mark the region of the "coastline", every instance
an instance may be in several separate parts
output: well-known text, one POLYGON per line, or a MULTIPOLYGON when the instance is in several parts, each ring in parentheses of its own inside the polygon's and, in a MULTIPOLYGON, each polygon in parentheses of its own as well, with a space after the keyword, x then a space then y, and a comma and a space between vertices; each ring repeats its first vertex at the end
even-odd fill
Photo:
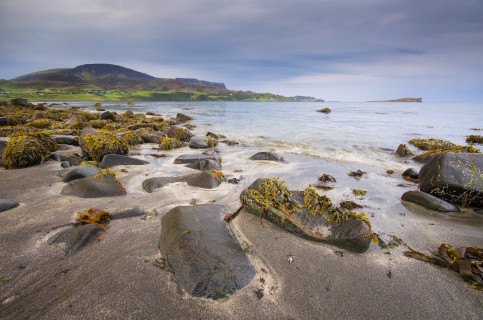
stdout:
MULTIPOLYGON (((460 278, 458 273, 402 256, 405 246, 382 249, 373 242, 366 253, 356 254, 327 244, 311 242, 291 234, 267 222, 262 227, 258 218, 243 212, 229 224, 239 243, 246 243, 250 250, 249 258, 255 266, 256 274, 249 285, 228 298, 215 301, 188 296, 177 283, 172 273, 160 267, 161 258, 158 248, 162 216, 175 206, 188 205, 193 198, 199 203, 215 203, 225 205, 229 213, 238 209, 240 192, 260 175, 281 176, 293 189, 302 188, 317 171, 328 171, 342 177, 351 169, 345 164, 306 161, 303 155, 283 154, 289 161, 288 165, 248 162, 247 157, 259 149, 255 146, 218 146, 223 159, 223 172, 231 177, 243 178, 238 185, 224 183, 211 191, 177 183, 148 194, 141 189, 141 182, 147 176, 166 174, 188 174, 194 171, 172 163, 176 155, 201 153, 187 147, 166 152, 167 158, 155 159, 147 155, 154 144, 132 148, 137 158, 147 159, 151 164, 144 166, 117 166, 118 177, 127 191, 126 196, 89 199, 60 195, 64 184, 58 176, 59 162, 51 161, 32 167, 10 170, 1 169, 0 195, 21 202, 19 207, 0 213, 0 248, 2 252, 1 275, 6 281, 0 284, 0 316, 10 319, 36 318, 41 319, 114 319, 118 318, 149 319, 200 319, 205 318, 228 319, 297 319, 330 318, 348 319, 392 317, 402 319, 480 318, 483 314, 483 296, 460 278), (95 207, 112 212, 136 207, 147 212, 157 214, 150 219, 134 218, 112 221, 104 239, 87 247, 68 259, 64 259, 61 246, 48 244, 48 239, 58 226, 72 223, 76 212, 95 207), (263 285, 267 292, 260 300, 254 292, 263 285)), ((482 219, 468 211, 461 219, 432 212, 409 204, 402 204, 396 194, 377 178, 385 174, 363 167, 363 171, 369 171, 369 177, 357 181, 345 176, 338 180, 336 191, 345 194, 354 186, 366 188, 370 195, 364 203, 375 213, 374 227, 386 241, 391 234, 400 237, 414 248, 426 252, 444 242, 456 246, 476 246, 483 243, 482 219)), ((404 181, 399 175, 390 179, 395 185, 404 181)), ((75 150, 71 148, 62 152, 69 153, 75 150)))

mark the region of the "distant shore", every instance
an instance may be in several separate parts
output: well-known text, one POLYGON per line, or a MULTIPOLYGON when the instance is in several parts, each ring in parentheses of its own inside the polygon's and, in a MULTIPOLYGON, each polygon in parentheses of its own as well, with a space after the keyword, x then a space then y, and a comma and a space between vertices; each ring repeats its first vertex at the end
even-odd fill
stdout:
POLYGON ((422 102, 422 98, 406 97, 407 98, 403 98, 391 100, 381 100, 367 101, 370 102, 422 102))

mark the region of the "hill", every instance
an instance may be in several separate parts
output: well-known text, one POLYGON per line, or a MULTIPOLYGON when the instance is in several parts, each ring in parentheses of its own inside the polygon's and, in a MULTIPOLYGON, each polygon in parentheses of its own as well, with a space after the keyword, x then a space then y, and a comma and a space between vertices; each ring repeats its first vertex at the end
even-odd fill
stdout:
MULTIPOLYGON (((150 101, 208 101, 212 100, 233 101, 301 101, 300 98, 288 97, 266 93, 256 93, 248 91, 238 91, 228 90, 224 83, 188 78, 157 78, 147 74, 117 65, 107 64, 86 64, 71 68, 53 69, 40 71, 17 77, 13 79, 0 81, 0 101, 3 95, 6 99, 15 98, 26 98, 32 100, 101 100, 150 101)), ((316 101, 315 98, 305 97, 304 101, 316 101)))
POLYGON ((368 101, 369 102, 422 102, 422 98, 418 98, 406 97, 407 98, 403 98, 391 100, 384 100, 368 101))

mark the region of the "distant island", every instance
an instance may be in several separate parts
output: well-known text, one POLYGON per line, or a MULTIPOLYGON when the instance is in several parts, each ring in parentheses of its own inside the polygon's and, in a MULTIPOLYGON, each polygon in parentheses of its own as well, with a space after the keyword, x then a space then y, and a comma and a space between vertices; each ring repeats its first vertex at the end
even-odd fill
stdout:
POLYGON ((53 69, 35 72, 8 80, 0 79, 0 100, 9 100, 15 98, 22 98, 37 101, 174 101, 292 101, 323 102, 324 100, 303 96, 287 97, 269 93, 257 93, 249 91, 240 91, 228 90, 224 83, 201 80, 190 78, 157 78, 150 75, 117 65, 107 64, 85 64, 73 68, 53 69))
POLYGON ((407 98, 403 98, 392 100, 384 100, 368 101, 369 102, 422 102, 422 98, 418 98, 408 97, 407 98))

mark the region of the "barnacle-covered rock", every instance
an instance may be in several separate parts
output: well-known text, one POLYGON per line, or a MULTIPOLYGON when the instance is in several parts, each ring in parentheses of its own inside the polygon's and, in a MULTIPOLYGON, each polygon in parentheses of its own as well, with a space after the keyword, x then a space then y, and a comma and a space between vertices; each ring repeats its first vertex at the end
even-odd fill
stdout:
POLYGON ((368 248, 373 237, 370 225, 364 213, 358 214, 340 208, 333 204, 329 198, 318 195, 314 189, 309 187, 304 191, 288 191, 283 182, 276 179, 258 179, 242 192, 240 197, 246 211, 269 221, 292 233, 310 240, 324 242, 356 252, 365 252, 368 248))
POLYGON ((42 162, 42 159, 46 158, 49 154, 57 149, 57 144, 53 138, 49 134, 40 132, 28 133, 23 131, 23 134, 19 134, 12 137, 9 140, 4 151, 4 159, 7 169, 21 168, 39 164, 42 162))

